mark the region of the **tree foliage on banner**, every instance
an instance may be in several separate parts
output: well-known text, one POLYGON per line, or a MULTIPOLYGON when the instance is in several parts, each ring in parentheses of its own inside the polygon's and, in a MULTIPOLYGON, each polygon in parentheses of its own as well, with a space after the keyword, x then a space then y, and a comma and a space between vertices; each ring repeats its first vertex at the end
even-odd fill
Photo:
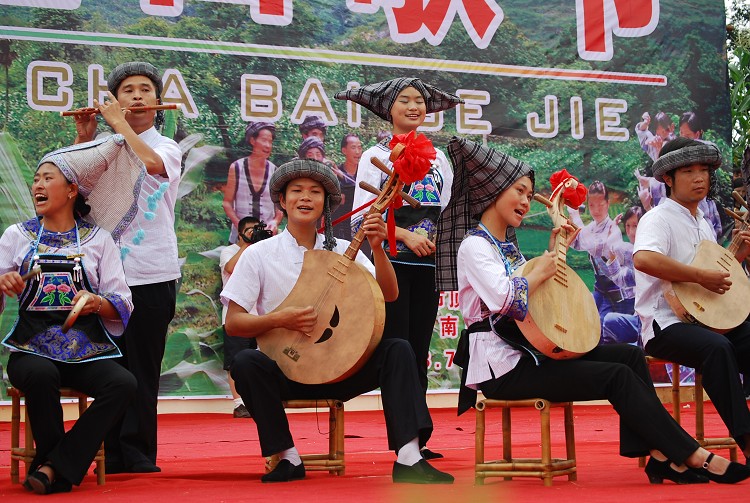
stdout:
POLYGON ((733 135, 732 139, 733 147, 733 164, 736 168, 741 165, 750 141, 750 4, 740 0, 734 0, 732 4, 730 22, 728 26, 728 48, 730 53, 729 74, 733 135))
MULTIPOLYGON (((8 91, 0 108, 4 131, 12 133, 15 164, 34 166, 44 153, 71 143, 74 136, 72 121, 53 113, 31 110, 26 101, 26 69, 32 61, 60 61, 72 67, 75 106, 85 106, 88 92, 86 75, 89 65, 100 64, 106 73, 121 61, 146 60, 161 68, 178 68, 195 101, 199 114, 195 119, 171 114, 168 124, 185 155, 185 175, 180 190, 176 226, 182 270, 177 312, 170 328, 167 353, 162 364, 162 392, 170 394, 225 394, 227 389, 221 364, 222 338, 217 306, 221 284, 218 268, 218 252, 227 241, 229 222, 222 208, 222 190, 230 161, 249 154, 240 107, 240 80, 246 74, 278 75, 285 89, 281 100, 284 112, 278 123, 271 161, 278 165, 294 157, 300 141, 298 127, 289 116, 307 79, 318 78, 330 96, 351 82, 368 83, 410 74, 446 90, 483 89, 492 97, 482 112, 494 125, 487 143, 535 166, 539 191, 549 190, 549 174, 564 167, 587 183, 599 179, 610 187, 612 217, 637 201, 634 169, 647 170, 651 163, 634 137, 633 128, 643 113, 667 112, 676 123, 681 113, 691 109, 710 119, 705 137, 716 142, 728 160, 731 147, 726 81, 724 13, 720 0, 660 0, 660 24, 649 37, 616 37, 613 60, 605 63, 580 59, 577 52, 576 1, 560 0, 533 3, 523 0, 500 0, 505 17, 486 49, 478 49, 459 20, 454 22, 437 47, 423 41, 407 44, 393 42, 383 10, 366 16, 353 13, 344 0, 295 0, 293 24, 281 27, 257 24, 250 19, 247 5, 185 0, 183 14, 172 18, 144 15, 136 0, 83 0, 77 10, 0 7, 1 24, 66 31, 127 34, 135 36, 302 47, 351 52, 534 67, 665 75, 667 86, 636 86, 612 83, 506 77, 478 73, 418 70, 198 52, 13 40, 0 50, 9 63, 0 88, 8 91), (631 104, 621 121, 633 137, 625 143, 598 140, 594 104, 598 97, 616 97, 631 104), (549 139, 532 138, 526 129, 529 112, 543 113, 545 96, 558 96, 561 109, 559 135, 549 139), (572 138, 568 101, 577 95, 583 104, 583 138, 572 138)), ((430 362, 430 387, 457 387, 457 370, 450 364, 456 337, 463 325, 455 298, 445 292, 435 327, 430 362)), ((541 253, 548 241, 550 221, 543 209, 535 203, 519 239, 529 258, 541 253)), ((340 124, 328 128, 327 157, 341 163, 337 140, 352 130, 345 124, 345 103, 333 102, 340 124)), ((388 125, 363 109, 361 126, 356 130, 367 148, 388 125)), ((453 111, 449 111, 441 131, 426 133, 439 149, 457 132, 453 111)), ((591 285, 592 275, 586 254, 571 251, 568 261, 591 285)), ((7 313, 0 317, 0 327, 7 328, 12 320, 7 313)), ((23 170, 22 176, 28 183, 31 173, 23 170)))

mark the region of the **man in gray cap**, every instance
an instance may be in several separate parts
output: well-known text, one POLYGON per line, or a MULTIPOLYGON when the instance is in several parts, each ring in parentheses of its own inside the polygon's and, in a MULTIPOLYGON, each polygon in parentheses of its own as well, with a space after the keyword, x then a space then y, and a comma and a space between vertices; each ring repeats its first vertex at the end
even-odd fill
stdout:
MULTIPOLYGON (((715 233, 699 207, 700 202, 706 197, 715 182, 714 171, 721 166, 722 157, 715 144, 679 137, 665 145, 653 166, 653 177, 666 185, 667 197, 661 204, 645 213, 639 223, 633 250, 633 260, 636 273, 635 309, 642 322, 642 338, 646 352, 653 356, 700 370, 705 389, 727 427, 746 457, 750 456, 750 414, 739 374, 750 374, 750 324, 746 321, 722 335, 699 324, 684 323, 672 310, 666 300, 664 289, 671 289, 670 282, 695 282, 713 293, 732 295, 732 283, 726 270, 701 268, 691 265, 700 241, 716 242, 715 233)), ((742 231, 734 238, 740 245, 734 255, 739 262, 745 261, 750 253, 750 232, 742 231)))
MULTIPOLYGON (((103 118, 115 133, 121 134, 146 167, 148 173, 141 186, 138 210, 133 221, 118 240, 127 282, 133 296, 134 311, 123 337, 118 341, 124 357, 120 362, 134 374, 138 382, 138 400, 130 405, 121 424, 113 428, 105 444, 107 454, 106 473, 139 472, 157 472, 161 470, 156 464, 157 440, 157 401, 161 363, 164 352, 168 326, 174 315, 176 300, 176 280, 180 277, 174 221, 174 211, 181 171, 181 151, 176 142, 161 135, 155 128, 156 110, 132 111, 138 107, 159 105, 162 91, 162 77, 154 66, 145 62, 127 62, 116 67, 108 76, 108 99, 93 102, 103 118)), ((96 115, 76 115, 76 144, 93 139, 97 128, 96 115)))
MULTIPOLYGON (((394 482, 419 483, 453 483, 453 476, 437 470, 422 458, 419 449, 431 435, 433 427, 423 392, 419 384, 415 357, 408 343, 400 339, 383 339, 359 371, 341 381, 325 384, 301 384, 286 377, 276 362, 260 350, 243 350, 236 355, 231 370, 236 386, 256 424, 263 456, 278 455, 280 460, 274 470, 260 477, 263 482, 285 482, 305 478, 305 470, 290 432, 282 400, 328 397, 346 400, 377 388, 381 389, 389 446, 397 455, 392 474, 394 482)), ((227 333, 234 336, 255 337, 273 329, 282 328, 308 333, 315 328, 318 315, 312 306, 277 308, 292 290, 300 275, 305 251, 326 249, 343 255, 349 247, 349 241, 333 239, 329 214, 342 202, 338 178, 326 164, 307 159, 297 159, 280 166, 273 174, 270 183, 271 195, 287 216, 287 226, 283 232, 253 245, 240 258, 222 293, 222 300, 229 305, 225 326, 227 333), (326 237, 316 233, 321 214, 326 218, 326 237)), ((374 276, 386 300, 391 301, 399 295, 394 269, 380 244, 386 237, 385 223, 381 215, 376 212, 365 217, 362 226, 372 248, 374 265, 359 251, 355 261, 374 276)))

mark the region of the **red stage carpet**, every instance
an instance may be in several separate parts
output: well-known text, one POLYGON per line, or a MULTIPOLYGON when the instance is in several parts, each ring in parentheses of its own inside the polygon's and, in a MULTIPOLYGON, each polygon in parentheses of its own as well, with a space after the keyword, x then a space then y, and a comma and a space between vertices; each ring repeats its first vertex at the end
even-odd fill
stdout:
MULTIPOLYGON (((346 475, 338 477, 322 472, 308 473, 306 480, 283 484, 262 484, 259 479, 264 470, 255 428, 251 419, 233 419, 230 414, 173 414, 159 416, 159 464, 163 471, 156 474, 139 475, 133 474, 108 475, 106 486, 98 486, 92 473, 72 493, 47 496, 56 501, 200 502, 281 501, 286 503, 314 501, 363 503, 368 502, 531 502, 548 498, 555 502, 605 501, 609 502, 682 501, 747 501, 750 491, 750 480, 735 486, 723 486, 715 483, 693 486, 651 485, 636 460, 618 457, 618 417, 609 406, 576 406, 575 411, 575 428, 578 465, 578 482, 569 482, 566 477, 556 478, 553 487, 546 488, 539 479, 487 479, 485 486, 474 486, 474 415, 471 411, 457 419, 454 410, 433 410, 435 430, 429 447, 446 455, 444 459, 434 461, 435 466, 456 476, 456 483, 451 486, 416 486, 391 484, 390 475, 394 454, 387 449, 382 412, 346 412, 346 475)), ((318 413, 290 414, 292 430, 301 453, 327 451, 327 409, 318 413)), ((536 458, 539 454, 538 412, 514 410, 514 453, 536 458)), ((17 485, 11 485, 9 475, 10 424, 4 422, 0 427, 0 496, 6 501, 39 498, 17 485)), ((500 457, 499 414, 489 413, 487 457, 500 457)), ((561 410, 553 412, 553 457, 564 454, 561 410)), ((725 436, 726 432, 711 404, 706 404, 706 435, 725 436)), ((683 424, 694 425, 693 404, 683 404, 683 424)))

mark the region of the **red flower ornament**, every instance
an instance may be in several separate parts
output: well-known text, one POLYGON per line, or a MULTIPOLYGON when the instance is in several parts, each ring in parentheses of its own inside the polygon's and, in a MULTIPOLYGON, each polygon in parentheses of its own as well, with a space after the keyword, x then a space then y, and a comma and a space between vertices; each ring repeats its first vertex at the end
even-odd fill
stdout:
POLYGON ((586 200, 588 191, 584 184, 580 182, 577 178, 569 173, 564 169, 553 173, 550 177, 550 181, 553 193, 563 189, 562 197, 566 205, 572 208, 579 208, 586 200), (567 181, 572 179, 577 182, 566 187, 564 185, 567 181))
POLYGON ((406 185, 422 180, 426 175, 436 157, 436 151, 431 141, 424 135, 412 131, 407 134, 395 135, 388 146, 392 149, 398 144, 403 144, 405 148, 402 154, 393 164, 394 171, 406 185))

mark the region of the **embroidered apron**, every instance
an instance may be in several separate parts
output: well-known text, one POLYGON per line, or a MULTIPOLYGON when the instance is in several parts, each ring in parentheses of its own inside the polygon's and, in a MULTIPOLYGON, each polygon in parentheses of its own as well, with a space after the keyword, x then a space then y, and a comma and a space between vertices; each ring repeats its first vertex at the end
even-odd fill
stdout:
POLYGON ((13 328, 3 341, 4 345, 20 351, 34 354, 58 361, 73 363, 123 356, 101 323, 99 316, 94 314, 79 317, 67 333, 62 333, 62 326, 72 308, 72 300, 79 290, 93 291, 80 261, 63 255, 51 254, 44 254, 34 258, 28 269, 35 265, 41 267, 41 273, 29 280, 19 299, 19 315, 13 328))

